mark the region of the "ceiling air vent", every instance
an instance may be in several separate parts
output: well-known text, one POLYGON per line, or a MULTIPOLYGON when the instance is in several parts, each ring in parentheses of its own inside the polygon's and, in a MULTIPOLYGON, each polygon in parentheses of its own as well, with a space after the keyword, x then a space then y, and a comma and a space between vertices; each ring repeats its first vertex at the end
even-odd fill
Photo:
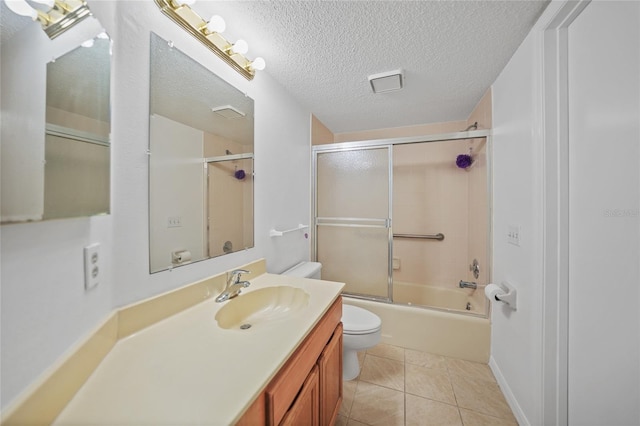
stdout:
POLYGON ((245 113, 230 105, 221 106, 212 108, 213 112, 227 119, 235 119, 245 117, 245 113))
POLYGON ((368 76, 369 81, 372 89, 374 93, 380 93, 392 91, 399 90, 403 87, 403 73, 401 69, 396 70, 372 75, 368 76))

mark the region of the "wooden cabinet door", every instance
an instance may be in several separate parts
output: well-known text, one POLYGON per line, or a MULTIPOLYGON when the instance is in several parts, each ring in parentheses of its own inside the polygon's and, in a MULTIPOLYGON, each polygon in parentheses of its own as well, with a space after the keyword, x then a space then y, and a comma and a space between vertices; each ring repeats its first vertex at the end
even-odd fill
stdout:
POLYGON ((283 426, 319 426, 319 376, 318 367, 314 366, 311 372, 305 381, 302 388, 295 401, 289 410, 285 415, 280 425, 283 426))
POLYGON ((342 392, 343 388, 342 375, 343 366, 342 363, 343 359, 342 355, 343 347, 343 327, 341 322, 336 329, 331 339, 318 360, 320 379, 320 426, 327 426, 335 424, 342 400, 343 396, 342 392))

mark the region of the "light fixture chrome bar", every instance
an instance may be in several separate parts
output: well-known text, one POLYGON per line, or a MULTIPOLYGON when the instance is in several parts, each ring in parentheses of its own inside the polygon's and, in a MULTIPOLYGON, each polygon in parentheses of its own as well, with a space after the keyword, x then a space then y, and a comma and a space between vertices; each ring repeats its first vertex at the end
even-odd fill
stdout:
POLYGON ((232 52, 231 47, 233 45, 218 33, 214 32, 211 33, 206 30, 207 22, 202 18, 186 4, 176 5, 170 0, 154 0, 156 4, 164 14, 206 46, 210 50, 214 53, 248 80, 252 80, 255 75, 255 71, 251 66, 251 62, 241 54, 232 52))

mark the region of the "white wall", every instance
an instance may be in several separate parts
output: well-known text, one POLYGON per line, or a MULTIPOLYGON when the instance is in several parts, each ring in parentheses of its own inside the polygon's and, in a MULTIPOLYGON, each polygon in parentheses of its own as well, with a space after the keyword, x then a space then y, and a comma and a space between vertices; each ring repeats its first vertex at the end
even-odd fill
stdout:
POLYGON ((492 326, 491 361, 492 367, 503 388, 520 424, 541 424, 541 342, 542 322, 540 305, 542 260, 539 254, 541 250, 541 226, 540 217, 542 213, 541 192, 541 144, 534 131, 536 90, 534 53, 535 37, 529 34, 493 85, 493 278, 494 282, 509 281, 518 291, 518 308, 515 312, 503 304, 493 304, 491 320, 492 326), (507 231, 509 225, 520 226, 520 247, 507 243, 507 231))
POLYGON ((172 253, 178 251, 190 251, 193 261, 205 258, 205 202, 203 160, 203 144, 204 132, 155 114, 150 117, 150 134, 153 141, 152 154, 150 158, 149 181, 154 182, 153 188, 149 188, 149 204, 152 214, 150 218, 150 270, 154 272, 172 267, 172 253), (169 217, 180 217, 181 227, 168 227, 169 217))
POLYGON ((112 214, 107 216, 5 226, 1 228, 1 292, 2 348, 1 406, 5 407, 73 344, 95 326, 114 308, 155 295, 264 256, 270 271, 279 271, 309 256, 309 243, 300 235, 271 240, 268 236, 269 228, 276 226, 292 227, 309 220, 310 166, 310 113, 298 104, 266 73, 261 73, 251 82, 247 81, 163 15, 152 1, 89 1, 89 7, 114 39, 112 76, 112 214), (155 32, 232 84, 255 100, 255 210, 256 248, 150 275, 149 271, 148 214, 148 186, 149 54, 150 30, 155 32), (83 289, 82 247, 94 242, 101 242, 105 273, 101 285, 88 293, 83 289))
POLYGON ((570 425, 631 425, 640 423, 640 312, 638 305, 640 290, 640 176, 638 159, 640 155, 640 2, 591 2, 568 29, 569 111, 569 277, 568 416, 570 425))
POLYGON ((518 290, 518 311, 494 304, 492 315, 492 352, 490 364, 520 424, 638 424, 639 367, 638 267, 638 214, 639 192, 638 161, 639 118, 638 47, 638 2, 591 2, 577 19, 579 32, 569 27, 569 58, 560 46, 566 33, 554 31, 567 25, 582 6, 553 0, 493 85, 494 103, 494 211, 494 281, 509 280, 518 290), (568 86, 575 97, 569 99, 569 150, 566 158, 562 140, 564 121, 561 84, 554 77, 569 64, 568 86), (521 247, 506 244, 507 226, 520 226, 521 247), (565 233, 571 235, 569 251, 574 264, 569 271, 563 246, 565 233), (563 214, 570 199, 569 231, 555 225, 564 223, 563 214), (605 217, 606 211, 618 209, 631 213, 624 218, 605 217), (554 49, 560 49, 559 65, 543 62, 555 55, 554 49), (615 301, 607 298, 602 286, 621 297, 615 301), (565 356, 568 335, 569 359, 565 356), (564 186, 567 178, 571 187, 564 186))

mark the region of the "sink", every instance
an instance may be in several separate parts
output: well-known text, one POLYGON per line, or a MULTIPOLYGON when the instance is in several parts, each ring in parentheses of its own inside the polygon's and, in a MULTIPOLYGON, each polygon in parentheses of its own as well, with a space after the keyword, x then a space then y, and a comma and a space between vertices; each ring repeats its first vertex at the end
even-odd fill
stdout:
POLYGON ((248 329, 254 326, 283 319, 304 309, 309 304, 309 294, 299 288, 288 286, 277 286, 273 287, 267 287, 241 294, 228 302, 219 310, 215 317, 219 326, 224 329, 248 329))

